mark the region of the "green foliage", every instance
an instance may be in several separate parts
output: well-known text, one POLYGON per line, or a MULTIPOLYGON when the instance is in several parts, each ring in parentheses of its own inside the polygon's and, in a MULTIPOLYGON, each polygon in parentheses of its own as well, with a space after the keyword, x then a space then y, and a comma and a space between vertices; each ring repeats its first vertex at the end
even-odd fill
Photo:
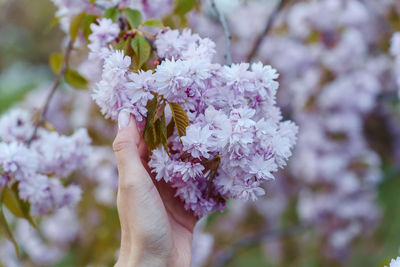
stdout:
MULTIPOLYGON (((135 52, 134 52, 131 44, 132 40, 132 37, 130 36, 128 36, 126 40, 123 42, 121 42, 121 46, 123 43, 123 48, 122 48, 124 52, 125 55, 131 57, 129 58, 133 58, 135 56, 135 52)), ((133 61, 132 63, 134 63, 133 61)))
POLYGON ((378 189, 378 201, 382 209, 383 216, 377 232, 366 242, 364 240, 358 244, 356 248, 349 266, 373 266, 381 266, 388 265, 391 259, 398 256, 398 252, 400 236, 400 208, 399 210, 400 202, 399 194, 400 182, 400 170, 395 168, 394 166, 387 166, 383 168, 384 178, 378 189))
POLYGON ((103 16, 105 18, 110 18, 113 22, 117 21, 120 17, 120 10, 117 8, 108 8, 105 12, 103 16))
POLYGON ((174 13, 181 16, 185 16, 188 12, 194 8, 195 6, 196 1, 194 0, 176 0, 175 3, 174 13))
POLYGON ((142 16, 139 10, 127 8, 125 11, 125 14, 128 22, 132 29, 137 28, 140 24, 142 21, 142 16))
POLYGON ((96 21, 96 16, 91 14, 86 14, 86 15, 83 20, 82 25, 83 34, 87 41, 89 41, 88 38, 92 31, 90 27, 90 25, 96 21))
POLYGON ((163 109, 163 112, 160 118, 156 120, 155 125, 155 127, 158 138, 157 138, 161 144, 164 148, 167 153, 169 154, 168 150, 167 137, 167 131, 166 120, 164 111, 164 107, 163 109))
POLYGON ((70 25, 69 31, 70 37, 72 41, 75 41, 78 35, 79 31, 79 30, 81 27, 81 25, 86 14, 85 12, 81 12, 72 19, 70 25))
POLYGON ((175 125, 177 130, 178 135, 181 137, 186 135, 186 128, 189 124, 189 120, 187 115, 183 108, 178 105, 178 104, 169 102, 169 106, 170 106, 174 122, 175 125))
POLYGON ((175 4, 173 12, 169 15, 164 18, 163 21, 166 26, 173 28, 179 28, 183 27, 187 25, 187 21, 186 17, 187 13, 191 11, 192 9, 196 7, 196 1, 194 0, 175 0, 175 4))
POLYGON ((248 266, 255 267, 270 267, 274 266, 274 265, 266 261, 264 254, 261 247, 259 246, 255 246, 257 247, 252 247, 241 252, 236 255, 235 256, 235 260, 230 262, 223 266, 230 267, 250 267, 248 266))
POLYGON ((179 105, 175 103, 169 103, 173 114, 173 118, 167 127, 165 115, 165 108, 166 104, 165 100, 159 101, 157 97, 154 97, 152 100, 148 101, 146 108, 147 108, 147 113, 146 124, 143 133, 143 137, 149 149, 152 150, 156 148, 160 145, 162 145, 168 154, 168 148, 167 141, 168 137, 172 135, 175 125, 178 126, 177 130, 179 134, 185 133, 187 125, 189 125, 189 121, 187 115, 183 109, 179 105))
POLYGON ((155 18, 151 18, 147 20, 141 24, 141 26, 150 27, 156 27, 163 28, 164 26, 164 24, 159 20, 155 18))
POLYGON ((52 71, 56 74, 58 74, 60 71, 61 70, 64 58, 64 55, 61 53, 52 53, 49 58, 49 65, 52 71))
POLYGON ((77 89, 87 89, 88 85, 88 81, 80 74, 75 70, 68 68, 65 73, 65 79, 68 84, 77 89))
POLYGON ((168 124, 167 127, 167 138, 168 138, 173 135, 173 134, 175 127, 175 123, 173 117, 168 124))
POLYGON ((146 104, 147 112, 146 124, 143 133, 143 138, 146 143, 147 147, 151 150, 155 149, 157 146, 157 135, 155 130, 155 126, 153 121, 156 113, 156 110, 158 106, 158 100, 156 96, 146 104))
POLYGON ((131 46, 132 48, 135 53, 136 64, 138 69, 145 63, 146 63, 149 58, 151 54, 152 48, 148 41, 142 36, 138 35, 137 34, 133 40, 132 39, 131 46))
POLYGON ((36 227, 36 224, 30 214, 30 206, 28 202, 24 201, 18 197, 18 193, 17 188, 18 186, 16 182, 11 189, 7 187, 4 187, 3 192, 3 196, 2 201, 9 211, 11 211, 16 217, 25 219, 34 227, 36 227))
POLYGON ((52 21, 49 23, 44 32, 47 33, 51 31, 55 26, 57 26, 60 21, 60 17, 54 17, 52 21))
POLYGON ((75 266, 76 259, 77 255, 76 251, 72 251, 64 257, 61 261, 51 266, 54 267, 66 267, 75 266))
MULTIPOLYGON (((2 234, 9 240, 13 243, 15 250, 16 253, 19 257, 19 250, 18 245, 15 239, 9 226, 3 211, 3 206, 0 202, 0 229, 2 234)), ((4 191, 5 190, 2 190, 1 195, 1 199, 3 199, 4 191)))

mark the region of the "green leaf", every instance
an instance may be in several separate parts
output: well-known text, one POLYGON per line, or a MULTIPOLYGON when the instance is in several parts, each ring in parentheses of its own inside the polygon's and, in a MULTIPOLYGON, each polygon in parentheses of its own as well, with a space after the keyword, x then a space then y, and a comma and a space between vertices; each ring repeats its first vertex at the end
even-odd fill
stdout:
POLYGON ((181 16, 184 16, 191 10, 195 7, 195 0, 176 0, 175 2, 175 6, 174 13, 175 13, 181 16))
POLYGON ((105 18, 109 18, 114 22, 118 20, 120 16, 120 10, 117 8, 108 8, 105 12, 103 16, 105 18))
POLYGON ((162 28, 164 27, 163 23, 159 20, 155 18, 151 18, 147 20, 141 24, 142 26, 149 27, 158 27, 162 28))
MULTIPOLYGON (((119 42, 114 42, 113 45, 114 49, 117 50, 124 50, 127 42, 122 36, 124 35, 122 34, 120 34, 119 38, 119 42)), ((130 45, 130 41, 128 44, 130 45)))
POLYGON ((61 70, 64 58, 64 55, 61 53, 52 53, 50 56, 49 61, 49 65, 52 71, 56 74, 58 74, 60 71, 61 70))
POLYGON ((11 189, 7 188, 9 187, 4 187, 3 192, 3 198, 2 200, 6 207, 16 216, 20 218, 22 218, 24 217, 24 213, 22 209, 19 204, 18 198, 11 189))
POLYGON ((169 102, 169 106, 170 106, 173 118, 177 131, 178 135, 181 137, 186 135, 186 128, 189 124, 189 120, 187 115, 185 111, 184 111, 182 107, 175 103, 169 102))
POLYGON ((153 122, 154 124, 156 120, 160 118, 161 118, 161 117, 164 113, 165 108, 166 104, 166 103, 164 100, 161 105, 158 105, 158 106, 155 113, 153 120, 153 122))
POLYGON ((168 138, 173 135, 174 130, 175 126, 174 120, 172 117, 171 119, 167 126, 167 138, 168 138))
POLYGON ((152 150, 157 147, 157 137, 155 133, 155 126, 153 122, 154 117, 158 106, 158 101, 156 97, 155 96, 152 100, 148 101, 147 106, 146 104, 147 111, 146 124, 143 133, 143 138, 146 143, 147 147, 151 150, 152 150))
POLYGON ((167 131, 165 114, 163 111, 163 113, 159 119, 158 118, 155 124, 156 132, 158 136, 157 141, 158 141, 157 146, 160 144, 162 144, 166 152, 169 154, 168 150, 167 137, 167 131))
POLYGON ((88 14, 84 17, 83 22, 83 26, 82 24, 83 30, 83 34, 87 41, 89 36, 92 32, 90 25, 96 21, 96 16, 91 14, 88 14))
POLYGON ((88 85, 88 81, 80 74, 75 70, 68 68, 65 73, 65 79, 68 84, 77 89, 87 89, 88 85))
MULTIPOLYGON (((19 250, 18 245, 10 229, 7 221, 5 216, 4 215, 3 211, 3 207, 0 203, 0 229, 4 236, 13 243, 15 250, 17 256, 19 257, 19 250)), ((3 192, 0 194, 3 195, 3 192)), ((1 197, 2 199, 2 196, 1 197)))
POLYGON ((61 18, 59 17, 54 17, 52 21, 49 23, 44 32, 45 33, 47 34, 48 33, 58 24, 61 18))
POLYGON ((130 36, 129 35, 124 43, 124 48, 123 46, 124 53, 125 55, 131 57, 129 58, 133 58, 135 56, 135 52, 133 50, 131 45, 132 37, 130 36))
POLYGON ((18 185, 15 182, 12 189, 8 188, 9 187, 4 187, 3 192, 3 198, 2 200, 7 209, 11 211, 15 216, 20 218, 24 218, 29 221, 32 226, 36 227, 36 224, 30 214, 30 204, 22 200, 18 197, 17 190, 18 185))
POLYGON ((72 41, 75 41, 82 23, 83 19, 84 18, 86 13, 85 12, 81 12, 72 19, 70 25, 69 31, 70 37, 72 41))
POLYGON ((142 36, 138 35, 137 34, 133 40, 132 39, 131 46, 135 53, 135 56, 138 70, 147 60, 148 60, 151 54, 152 47, 151 46, 147 40, 142 36))
POLYGON ((139 10, 127 8, 125 11, 126 17, 132 29, 137 28, 140 24, 142 20, 142 16, 139 10))

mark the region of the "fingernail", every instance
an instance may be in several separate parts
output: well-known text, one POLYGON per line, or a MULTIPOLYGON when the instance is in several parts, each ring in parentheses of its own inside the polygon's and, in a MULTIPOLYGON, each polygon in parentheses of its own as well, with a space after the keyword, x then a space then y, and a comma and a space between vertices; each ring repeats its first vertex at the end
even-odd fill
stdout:
POLYGON ((128 126, 130 122, 130 113, 125 110, 121 110, 118 116, 118 125, 119 129, 124 128, 128 126))

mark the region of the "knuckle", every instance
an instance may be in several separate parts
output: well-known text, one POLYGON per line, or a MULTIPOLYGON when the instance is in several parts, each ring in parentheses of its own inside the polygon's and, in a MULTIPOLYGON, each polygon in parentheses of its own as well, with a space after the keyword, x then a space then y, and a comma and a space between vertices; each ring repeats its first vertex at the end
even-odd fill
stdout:
POLYGON ((127 132, 122 132, 120 133, 119 133, 113 143, 113 148, 114 152, 118 152, 122 151, 128 147, 132 145, 133 145, 133 141, 129 136, 127 132))
POLYGON ((117 153, 124 150, 125 148, 129 146, 129 141, 123 140, 115 140, 113 143, 113 149, 115 153, 117 153))

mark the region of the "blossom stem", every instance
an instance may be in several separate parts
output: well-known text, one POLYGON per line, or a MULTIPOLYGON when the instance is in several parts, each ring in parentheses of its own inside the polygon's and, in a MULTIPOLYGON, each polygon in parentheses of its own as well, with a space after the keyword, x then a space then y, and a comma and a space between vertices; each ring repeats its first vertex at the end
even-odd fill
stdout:
POLYGON ((226 49, 225 56, 226 64, 229 66, 231 66, 232 62, 231 55, 231 38, 232 38, 229 30, 225 16, 223 15, 217 7, 215 1, 216 0, 212 0, 211 3, 212 7, 216 13, 221 24, 223 28, 225 37, 225 41, 226 49))
POLYGON ((284 4, 285 0, 278 0, 278 3, 275 8, 271 14, 263 31, 262 32, 257 38, 248 56, 247 57, 247 61, 250 62, 253 60, 257 53, 262 43, 262 42, 269 32, 273 25, 275 21, 278 14, 282 8, 284 4))
POLYGON ((151 38, 153 40, 156 38, 157 34, 155 34, 141 30, 136 29, 132 29, 129 31, 135 34, 138 34, 142 36, 151 38))
POLYGON ((39 118, 36 124, 33 132, 30 138, 28 139, 27 144, 29 146, 35 137, 37 133, 38 129, 45 121, 46 114, 48 110, 49 105, 61 81, 61 80, 65 73, 67 69, 69 63, 69 59, 73 46, 73 42, 74 41, 70 40, 67 46, 65 51, 64 58, 61 68, 59 72, 56 76, 54 80, 53 85, 47 97, 43 107, 40 113, 39 118))

